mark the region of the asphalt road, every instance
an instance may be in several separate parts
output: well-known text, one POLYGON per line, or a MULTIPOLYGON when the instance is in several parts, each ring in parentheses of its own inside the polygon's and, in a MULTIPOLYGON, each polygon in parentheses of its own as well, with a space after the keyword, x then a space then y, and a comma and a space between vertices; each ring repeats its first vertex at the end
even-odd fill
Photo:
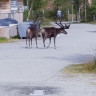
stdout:
MULTIPOLYGON (((10 43, 4 43, 0 44, 0 92, 1 96, 35 96, 41 95, 52 96, 75 96, 73 95, 80 96, 95 96, 96 94, 96 86, 92 86, 88 81, 92 82, 96 80, 96 76, 80 76, 73 76, 71 77, 61 73, 61 71, 64 67, 69 65, 72 64, 77 64, 89 61, 93 59, 96 54, 96 25, 88 24, 72 24, 70 28, 70 29, 65 30, 69 33, 67 35, 59 34, 61 35, 57 36, 56 43, 57 47, 58 48, 54 49, 53 40, 49 48, 44 48, 43 45, 42 40, 40 37, 38 40, 38 47, 40 48, 36 48, 35 41, 34 39, 33 42, 33 47, 30 49, 26 48, 25 39, 10 43)), ((47 39, 46 44, 48 44, 48 40, 47 39)))

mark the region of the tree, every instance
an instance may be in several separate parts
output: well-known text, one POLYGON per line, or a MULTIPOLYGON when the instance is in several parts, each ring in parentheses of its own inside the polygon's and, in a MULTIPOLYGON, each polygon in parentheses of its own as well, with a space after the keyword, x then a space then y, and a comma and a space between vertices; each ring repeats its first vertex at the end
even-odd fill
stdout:
POLYGON ((62 11, 62 15, 63 14, 65 19, 67 19, 68 16, 67 16, 69 9, 71 12, 71 0, 54 0, 54 4, 57 10, 60 9, 62 11))
MULTIPOLYGON (((89 5, 88 4, 88 0, 74 0, 74 4, 76 5, 74 5, 76 9, 77 18, 77 22, 78 20, 80 23, 80 18, 81 20, 80 16, 85 18, 84 19, 85 23, 87 20, 87 9, 89 5)), ((83 19, 83 18, 82 17, 82 19, 83 19)))
POLYGON ((92 0, 92 6, 96 6, 96 0, 92 0))
POLYGON ((31 14, 33 13, 34 15, 34 12, 38 12, 39 11, 44 7, 46 0, 24 0, 24 5, 27 5, 29 7, 28 12, 27 20, 29 20, 31 14))
POLYGON ((92 0, 92 3, 88 10, 88 20, 91 21, 96 20, 96 4, 96 0, 92 0), (92 17, 94 17, 95 15, 95 18, 92 17))

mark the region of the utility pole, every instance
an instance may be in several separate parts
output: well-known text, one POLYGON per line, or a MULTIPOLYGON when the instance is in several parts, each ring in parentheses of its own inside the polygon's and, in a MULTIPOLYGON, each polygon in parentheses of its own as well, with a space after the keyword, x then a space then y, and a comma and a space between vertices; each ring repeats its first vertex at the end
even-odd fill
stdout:
POLYGON ((72 23, 74 21, 73 12, 73 6, 74 0, 72 0, 72 23))
POLYGON ((78 16, 79 14, 78 19, 78 23, 80 23, 81 16, 80 15, 81 12, 80 11, 81 11, 79 6, 79 13, 78 16))
POLYGON ((29 0, 27 0, 27 7, 29 4, 29 0))
POLYGON ((86 21, 86 16, 87 18, 86 13, 86 0, 85 1, 85 23, 86 21))

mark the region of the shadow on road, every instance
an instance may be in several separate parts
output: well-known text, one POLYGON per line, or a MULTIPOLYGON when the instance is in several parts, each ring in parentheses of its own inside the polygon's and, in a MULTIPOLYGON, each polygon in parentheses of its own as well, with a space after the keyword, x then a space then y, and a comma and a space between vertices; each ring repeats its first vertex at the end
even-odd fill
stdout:
MULTIPOLYGON (((14 95, 14 96, 31 96, 32 95, 33 96, 34 95, 34 96, 37 96, 37 95, 34 94, 41 94, 43 92, 43 94, 42 95, 52 95, 52 94, 58 94, 60 92, 60 88, 57 88, 57 87, 49 87, 49 86, 21 86, 21 87, 18 87, 18 86, 2 86, 2 87, 0 87, 0 89, 3 89, 3 91, 4 93, 7 93, 7 96, 9 94, 9 95, 14 95), (36 93, 34 93, 35 91, 36 93), (39 92, 39 93, 38 93, 39 92), (33 94, 33 95, 32 94, 33 94)), ((41 96, 41 95, 38 95, 38 96, 41 96)))
POLYGON ((73 54, 75 55, 65 56, 61 58, 56 56, 52 57, 48 57, 48 56, 44 58, 46 59, 50 59, 48 60, 52 59, 55 60, 53 59, 58 60, 64 60, 70 62, 74 64, 75 63, 82 63, 90 61, 94 58, 94 56, 89 54, 73 54))

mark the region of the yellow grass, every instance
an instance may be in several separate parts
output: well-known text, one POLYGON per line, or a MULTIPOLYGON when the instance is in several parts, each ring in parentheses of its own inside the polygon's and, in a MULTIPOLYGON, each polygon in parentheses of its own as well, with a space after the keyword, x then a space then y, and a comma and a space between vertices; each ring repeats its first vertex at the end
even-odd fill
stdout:
POLYGON ((68 73, 96 73, 96 59, 95 59, 92 61, 87 63, 81 64, 75 64, 68 66, 62 70, 63 72, 68 73))

